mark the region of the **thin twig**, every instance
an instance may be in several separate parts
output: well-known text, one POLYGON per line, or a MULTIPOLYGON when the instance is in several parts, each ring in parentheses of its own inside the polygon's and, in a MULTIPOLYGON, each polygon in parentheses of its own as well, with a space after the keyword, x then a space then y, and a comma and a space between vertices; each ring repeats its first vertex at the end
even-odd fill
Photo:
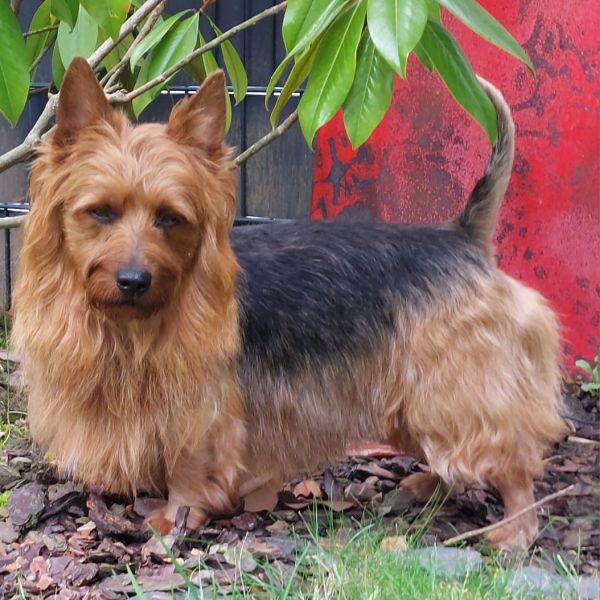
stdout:
POLYGON ((19 14, 20 8, 22 1, 23 0, 11 0, 10 5, 10 7, 14 14, 17 15, 19 14))
POLYGON ((135 48, 148 34, 154 26, 159 17, 164 10, 166 0, 162 0, 149 16, 141 30, 123 56, 119 62, 109 71, 105 75, 99 82, 106 90, 111 88, 127 64, 135 48))
POLYGON ((110 98, 111 102, 120 103, 127 103, 159 84, 163 83, 199 56, 218 46, 223 42, 238 33, 256 24, 264 19, 275 15, 285 10, 288 1, 283 1, 274 6, 263 11, 230 29, 197 49, 176 63, 168 69, 143 85, 126 94, 118 93, 110 98))
MULTIPOLYGON (((31 155, 34 148, 40 140, 43 133, 47 128, 54 115, 58 99, 58 94, 49 95, 48 101, 40 116, 22 143, 0 156, 0 173, 15 165, 28 159, 31 155)), ((138 23, 154 9, 162 0, 147 0, 132 16, 123 23, 118 37, 115 41, 109 38, 89 57, 88 61, 92 68, 96 67, 115 46, 125 37, 134 30, 138 23)))
POLYGON ((501 520, 493 524, 458 535, 448 539, 443 542, 443 546, 448 546, 453 545, 461 541, 487 533, 513 521, 524 514, 566 494, 574 489, 575 485, 571 485, 553 494, 548 495, 536 502, 512 515, 501 520))
POLYGON ((234 159, 235 166, 239 166, 264 147, 285 133, 298 119, 298 111, 296 108, 280 125, 261 138, 234 159))
POLYGON ((44 27, 34 30, 28 31, 23 33, 23 37, 27 37, 43 33, 50 31, 56 30, 58 29, 58 25, 52 25, 44 27))
POLYGON ((0 229, 7 229, 20 227, 28 215, 18 215, 20 216, 4 217, 0 218, 0 229))

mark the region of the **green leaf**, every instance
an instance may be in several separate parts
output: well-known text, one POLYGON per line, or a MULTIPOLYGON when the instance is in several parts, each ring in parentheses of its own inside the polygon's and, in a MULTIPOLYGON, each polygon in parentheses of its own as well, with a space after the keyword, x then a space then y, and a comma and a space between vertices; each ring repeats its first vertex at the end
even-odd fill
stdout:
POLYGON ((95 50, 98 37, 98 27, 82 5, 80 6, 77 21, 74 28, 70 31, 68 25, 63 22, 60 23, 58 31, 57 42, 62 63, 66 70, 75 56, 81 56, 87 59, 95 50))
MULTIPOLYGON (((28 36, 25 41, 26 53, 26 58, 30 67, 36 62, 50 44, 55 34, 55 31, 46 31, 41 33, 28 36)), ((56 19, 51 15, 50 8, 51 0, 44 0, 34 14, 29 27, 29 31, 34 31, 54 25, 56 19)))
POLYGON ((535 69, 529 58, 522 49, 518 42, 514 38, 506 29, 475 0, 438 0, 439 4, 445 8, 471 29, 483 38, 526 64, 535 76, 535 69))
POLYGON ((61 21, 67 24, 70 30, 72 30, 77 20, 79 9, 79 0, 51 0, 51 14, 61 21))
POLYGON ((101 28, 108 33, 113 40, 117 39, 121 27, 128 13, 131 4, 131 0, 105 0, 101 1, 95 0, 81 0, 81 3, 89 14, 97 24, 101 28))
MULTIPOLYGON (((153 49, 141 69, 135 84, 136 88, 153 79, 175 64, 185 56, 193 51, 198 37, 198 12, 192 16, 176 24, 153 49)), ((133 111, 137 118, 149 103, 159 94, 161 89, 167 85, 168 80, 143 93, 132 101, 133 111)))
POLYGON ((434 66, 429 57, 427 53, 424 49, 420 41, 413 49, 413 53, 425 68, 430 72, 434 70, 434 66))
POLYGON ((282 31, 285 44, 288 54, 296 54, 317 38, 334 20, 341 12, 344 7, 349 2, 345 0, 289 0, 284 17, 282 31))
POLYGON ((428 10, 424 0, 369 0, 368 6, 367 19, 369 31, 376 48, 388 63, 401 77, 405 77, 407 57, 420 39, 426 26, 428 10))
POLYGON ((58 90, 61 86, 66 70, 62 62, 59 51, 58 44, 55 44, 53 48, 52 55, 52 65, 51 63, 52 71, 52 80, 55 86, 58 90))
POLYGON ((9 4, 6 0, 0 0, 0 111, 12 126, 16 125, 18 119, 23 110, 27 99, 30 80, 25 44, 18 21, 9 4))
POLYGON ((269 109, 268 108, 268 103, 273 91, 284 72, 291 62, 295 56, 287 54, 275 70, 272 75, 267 86, 265 96, 265 108, 269 109))
POLYGON ((307 48, 303 53, 299 55, 277 99, 271 114, 270 119, 271 124, 274 128, 279 120, 279 118, 282 110, 294 93, 308 76, 318 47, 318 42, 307 48))
POLYGON ((421 47, 457 102, 477 121, 484 130, 493 146, 497 139, 496 116, 494 107, 487 95, 479 84, 470 64, 452 35, 440 25, 430 20, 421 39, 421 47))
POLYGON ((135 68, 142 56, 161 42, 166 35, 182 16, 191 11, 187 10, 171 16, 160 24, 155 26, 150 32, 134 49, 130 58, 130 65, 132 70, 135 68))
POLYGON ((312 141, 317 129, 330 120, 343 103, 352 85, 356 66, 356 55, 366 12, 366 0, 361 0, 336 21, 327 32, 319 44, 307 86, 299 104, 299 118, 301 129, 308 144, 312 146, 312 141))
MULTIPOLYGON (((211 50, 203 53, 200 57, 202 60, 205 72, 206 75, 220 68, 211 50)), ((230 98, 227 89, 225 89, 226 115, 226 119, 225 132, 227 133, 231 125, 232 115, 231 99, 230 98)), ((200 33, 199 35, 199 44, 203 46, 206 42, 200 33)))
MULTIPOLYGON (((248 86, 248 79, 246 71, 242 62, 234 46, 231 41, 228 39, 221 43, 221 48, 226 69, 232 84, 235 99, 237 104, 243 100, 246 95, 248 86)), ((217 26, 207 15, 205 15, 214 31, 217 36, 222 35, 222 32, 217 26)))
POLYGON ((345 128, 354 149, 365 142, 382 119, 388 109, 392 96, 394 73, 377 50, 367 31, 364 31, 358 51, 358 57, 355 78, 352 86, 343 106, 345 128))
POLYGON ((585 360, 580 359, 575 362, 575 365, 580 369, 587 373, 587 374, 592 375, 592 368, 590 364, 585 360))

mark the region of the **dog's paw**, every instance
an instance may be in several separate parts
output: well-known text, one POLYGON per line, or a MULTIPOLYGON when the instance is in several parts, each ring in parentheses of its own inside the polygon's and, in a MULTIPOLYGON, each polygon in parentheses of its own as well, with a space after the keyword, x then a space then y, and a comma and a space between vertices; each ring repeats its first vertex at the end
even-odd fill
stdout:
POLYGON ((524 519, 518 519, 489 532, 486 536, 489 542, 497 549, 507 552, 526 552, 533 542, 538 532, 537 521, 530 518, 524 519))

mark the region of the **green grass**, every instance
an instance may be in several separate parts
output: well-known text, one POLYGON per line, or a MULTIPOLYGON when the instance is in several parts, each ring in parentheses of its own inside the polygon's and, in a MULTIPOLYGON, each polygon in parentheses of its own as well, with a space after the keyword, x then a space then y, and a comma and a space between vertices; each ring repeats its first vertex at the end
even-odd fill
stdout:
POLYGON ((1 493, 0 494, 0 508, 6 508, 11 493, 10 490, 7 490, 1 493))
MULTIPOLYGON (((194 571, 185 572, 166 547, 167 553, 172 557, 175 568, 183 577, 187 588, 187 597, 193 600, 226 597, 240 600, 254 598, 281 600, 498 600, 526 598, 508 591, 508 573, 505 559, 493 551, 485 559, 483 568, 457 580, 447 579, 432 565, 426 570, 420 565, 418 558, 409 551, 421 547, 423 529, 407 534, 408 551, 383 551, 380 546, 382 538, 395 534, 382 526, 380 521, 367 514, 359 524, 329 513, 323 532, 323 511, 319 518, 314 512, 304 521, 301 534, 293 533, 298 546, 295 561, 281 572, 280 564, 258 559, 260 570, 244 574, 230 589, 220 591, 216 581, 207 581, 203 589, 196 588, 190 581, 196 571, 209 568, 200 559, 194 571)), ((137 584, 134 573, 129 572, 137 598, 144 599, 146 595, 137 584)))

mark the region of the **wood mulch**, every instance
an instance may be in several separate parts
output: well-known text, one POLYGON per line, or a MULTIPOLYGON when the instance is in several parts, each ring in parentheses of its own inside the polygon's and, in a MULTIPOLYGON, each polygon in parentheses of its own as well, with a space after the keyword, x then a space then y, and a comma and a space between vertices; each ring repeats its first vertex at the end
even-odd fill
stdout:
MULTIPOLYGON (((273 512, 241 512, 214 520, 191 539, 183 536, 185 513, 181 513, 175 532, 161 541, 150 536, 143 519, 156 504, 156 499, 141 497, 133 502, 125 498, 88 494, 70 482, 58 481, 51 470, 41 464, 25 439, 5 446, 0 462, 0 491, 11 490, 7 507, 0 509, 0 597, 10 597, 21 590, 34 597, 115 599, 136 593, 126 569, 131 568, 147 598, 159 599, 185 596, 187 581, 226 593, 246 573, 251 573, 258 593, 261 581, 280 577, 284 582, 293 576, 293 566, 298 553, 319 543, 325 546, 346 541, 359 523, 376 522, 383 530, 383 535, 418 534, 424 544, 440 543, 454 535, 492 523, 502 518, 502 506, 494 492, 475 486, 426 508, 398 485, 405 476, 427 469, 408 456, 391 454, 384 446, 366 445, 358 449, 362 453, 321 472, 286 485, 273 512), (333 522, 337 533, 327 538, 333 522), (323 537, 316 541, 314 526, 323 537)), ((598 401, 570 382, 565 388, 574 426, 573 435, 555 447, 546 461, 546 475, 536 483, 536 497, 542 497, 573 484, 573 490, 541 509, 541 533, 529 555, 540 564, 554 560, 558 554, 576 573, 591 574, 600 571, 600 528, 597 516, 600 500, 599 451, 600 419, 598 401)), ((472 540, 481 549, 486 547, 482 540, 472 540)))

